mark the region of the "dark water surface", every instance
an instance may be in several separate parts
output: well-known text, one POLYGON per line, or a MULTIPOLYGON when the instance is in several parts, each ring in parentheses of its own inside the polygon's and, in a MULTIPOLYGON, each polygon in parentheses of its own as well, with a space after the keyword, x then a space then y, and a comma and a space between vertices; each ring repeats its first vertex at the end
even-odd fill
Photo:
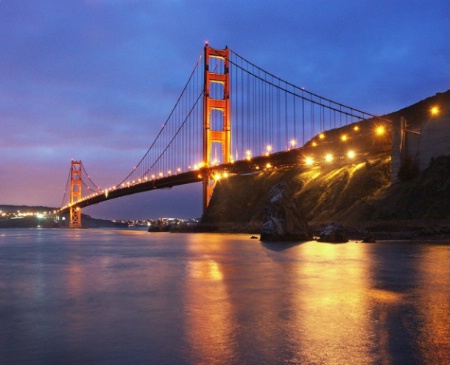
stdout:
POLYGON ((354 242, 339 245, 311 242, 294 245, 262 244, 246 235, 148 233, 144 231, 92 230, 0 230, 0 364, 286 364, 449 364, 449 245, 390 243, 363 244, 354 242))

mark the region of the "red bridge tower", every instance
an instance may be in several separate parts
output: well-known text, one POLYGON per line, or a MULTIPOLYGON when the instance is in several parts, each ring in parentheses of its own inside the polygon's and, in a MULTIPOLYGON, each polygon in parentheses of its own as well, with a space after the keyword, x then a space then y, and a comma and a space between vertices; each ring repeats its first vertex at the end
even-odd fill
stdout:
MULTIPOLYGON (((204 114, 203 119, 203 159, 204 165, 208 170, 211 166, 211 155, 213 144, 217 143, 221 145, 222 159, 221 163, 227 163, 231 162, 231 121, 230 98, 229 59, 229 49, 219 50, 213 49, 206 43, 204 53, 204 99, 203 110, 204 114)), ((203 213, 209 204, 214 184, 214 182, 208 171, 203 177, 203 213)))

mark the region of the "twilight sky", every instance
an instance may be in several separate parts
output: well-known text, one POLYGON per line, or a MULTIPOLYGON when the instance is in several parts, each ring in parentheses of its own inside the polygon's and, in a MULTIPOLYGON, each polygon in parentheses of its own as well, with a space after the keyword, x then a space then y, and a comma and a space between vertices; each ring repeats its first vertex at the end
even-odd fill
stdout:
MULTIPOLYGON (((0 0, 0 204, 60 206, 64 193, 71 159, 81 160, 97 185, 108 187, 121 181, 144 154, 173 107, 207 40, 214 49, 228 47, 267 71, 325 97, 379 115, 400 109, 449 88, 449 4, 448 0, 207 0, 0 0)), ((98 218, 155 218, 163 216, 197 217, 201 215, 200 184, 120 198, 84 209, 86 213, 98 218)))

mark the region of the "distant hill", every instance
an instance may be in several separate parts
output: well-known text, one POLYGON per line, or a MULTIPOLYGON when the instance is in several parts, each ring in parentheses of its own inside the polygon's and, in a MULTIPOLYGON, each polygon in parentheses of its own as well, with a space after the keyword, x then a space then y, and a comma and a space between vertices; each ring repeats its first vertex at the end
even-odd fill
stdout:
MULTIPOLYGON (((12 205, 0 205, 0 228, 49 228, 68 227, 68 218, 60 221, 56 221, 52 212, 56 211, 58 208, 40 206, 12 205), (47 214, 37 215, 37 213, 45 213, 47 214)), ((96 219, 84 214, 82 216, 82 225, 86 228, 125 228, 129 225, 125 223, 115 222, 108 220, 96 219)))

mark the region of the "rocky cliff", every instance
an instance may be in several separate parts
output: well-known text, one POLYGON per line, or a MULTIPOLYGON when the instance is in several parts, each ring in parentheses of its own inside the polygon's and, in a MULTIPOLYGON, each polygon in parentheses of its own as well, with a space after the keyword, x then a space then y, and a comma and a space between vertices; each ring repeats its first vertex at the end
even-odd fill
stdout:
POLYGON ((417 177, 409 181, 391 184, 390 167, 390 156, 380 155, 359 163, 347 164, 337 167, 317 166, 306 169, 302 166, 281 170, 267 170, 258 174, 243 176, 233 176, 226 180, 221 180, 216 187, 209 207, 202 220, 203 224, 225 231, 260 232, 270 190, 279 183, 286 183, 292 193, 291 202, 317 232, 332 221, 341 223, 350 228, 383 231, 419 229, 430 227, 450 227, 450 156, 433 159, 428 167, 417 177))

